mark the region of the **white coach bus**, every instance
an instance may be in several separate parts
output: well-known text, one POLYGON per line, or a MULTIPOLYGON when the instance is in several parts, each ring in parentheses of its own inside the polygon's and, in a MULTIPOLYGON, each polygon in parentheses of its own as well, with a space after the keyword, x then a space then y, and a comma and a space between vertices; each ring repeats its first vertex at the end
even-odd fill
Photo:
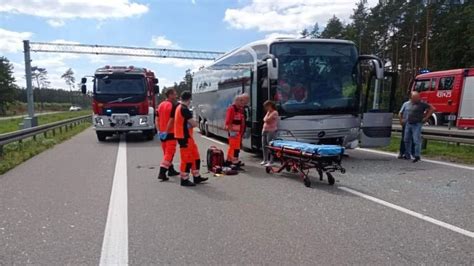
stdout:
POLYGON ((254 42, 226 54, 209 66, 198 71, 193 78, 193 104, 195 117, 198 119, 201 133, 208 135, 216 135, 227 138, 227 133, 224 129, 225 112, 237 94, 248 93, 251 99, 249 107, 246 111, 246 133, 243 139, 243 147, 252 151, 261 147, 261 131, 264 117, 263 102, 269 99, 276 102, 280 116, 279 128, 282 137, 295 138, 299 141, 318 144, 337 144, 347 148, 384 146, 388 144, 391 136, 394 77, 383 73, 383 64, 378 57, 367 55, 359 55, 354 42, 341 40, 311 39, 290 39, 280 38, 254 42), (371 70, 362 75, 360 64, 370 66, 371 70), (362 89, 362 79, 368 86, 362 89))

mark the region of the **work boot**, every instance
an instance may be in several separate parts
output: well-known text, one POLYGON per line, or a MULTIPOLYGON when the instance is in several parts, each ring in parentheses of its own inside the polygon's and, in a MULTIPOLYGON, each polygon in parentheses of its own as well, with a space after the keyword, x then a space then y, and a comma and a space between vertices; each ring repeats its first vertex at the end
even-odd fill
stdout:
POLYGON ((179 175, 180 173, 175 170, 172 164, 168 169, 168 176, 170 176, 170 177, 179 175))
POLYGON ((421 160, 422 159, 418 156, 416 156, 412 162, 415 163, 421 160))
POLYGON ((166 175, 167 169, 163 167, 160 167, 159 175, 158 176, 158 180, 159 178, 162 182, 170 180, 169 179, 166 175))
POLYGON ((181 186, 188 187, 196 186, 194 185, 196 184, 192 182, 188 179, 181 179, 181 186))
POLYGON ((194 177, 194 183, 197 184, 201 184, 199 183, 204 182, 208 180, 208 178, 204 178, 200 176, 196 176, 198 177, 194 177))

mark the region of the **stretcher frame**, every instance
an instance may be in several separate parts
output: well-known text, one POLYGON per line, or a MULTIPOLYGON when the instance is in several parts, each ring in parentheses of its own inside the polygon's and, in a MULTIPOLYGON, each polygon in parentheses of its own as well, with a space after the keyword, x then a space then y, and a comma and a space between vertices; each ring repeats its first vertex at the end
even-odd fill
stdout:
MULTIPOLYGON (((287 147, 278 147, 266 145, 274 159, 280 161, 280 165, 275 167, 273 166, 266 166, 266 170, 267 174, 280 173, 284 170, 289 172, 298 173, 303 180, 305 187, 311 187, 311 182, 309 174, 310 170, 314 169, 318 172, 320 180, 322 181, 325 173, 326 174, 329 185, 334 185, 336 180, 331 173, 338 171, 344 174, 346 170, 341 165, 343 154, 341 154, 334 156, 323 156, 287 147)), ((288 132, 294 137, 290 130, 288 132)))

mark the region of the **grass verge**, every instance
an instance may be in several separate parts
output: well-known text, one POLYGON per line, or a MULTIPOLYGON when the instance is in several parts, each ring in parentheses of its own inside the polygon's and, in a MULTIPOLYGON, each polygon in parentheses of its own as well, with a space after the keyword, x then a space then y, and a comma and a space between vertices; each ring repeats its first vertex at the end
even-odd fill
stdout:
MULTIPOLYGON (((80 116, 91 114, 91 110, 82 110, 84 111, 72 112, 64 112, 52 114, 38 116, 38 124, 41 125, 68 119, 80 116)), ((23 118, 14 118, 16 119, 0 120, 0 134, 11 132, 19 130, 19 124, 23 122, 23 118)))
POLYGON ((85 122, 87 123, 82 123, 68 131, 67 132, 63 130, 61 134, 56 130, 56 135, 52 137, 52 133, 48 131, 48 135, 46 138, 42 135, 38 135, 36 138, 36 141, 32 139, 26 139, 21 143, 17 142, 6 145, 3 148, 3 156, 0 156, 0 175, 5 173, 23 162, 44 151, 68 139, 90 127, 91 123, 85 122))
MULTIPOLYGON (((428 158, 435 159, 443 161, 460 163, 474 165, 474 145, 457 145, 453 143, 444 142, 429 140, 426 150, 422 150, 422 156, 428 158)), ((393 137, 389 146, 381 149, 380 150, 399 153, 400 137, 393 137)))

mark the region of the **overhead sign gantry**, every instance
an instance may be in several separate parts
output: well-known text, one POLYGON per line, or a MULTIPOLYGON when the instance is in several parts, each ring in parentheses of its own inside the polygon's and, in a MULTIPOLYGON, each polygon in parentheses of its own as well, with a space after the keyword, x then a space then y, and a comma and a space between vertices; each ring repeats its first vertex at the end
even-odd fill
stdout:
POLYGON ((24 40, 24 47, 25 67, 28 109, 28 116, 24 121, 24 128, 32 127, 37 125, 37 120, 34 114, 34 104, 32 84, 31 61, 30 52, 58 53, 83 54, 98 55, 123 56, 149 57, 154 58, 170 58, 194 60, 215 60, 225 53, 220 52, 208 51, 187 50, 160 48, 151 48, 120 46, 104 45, 79 44, 63 43, 31 42, 28 40, 24 40))

